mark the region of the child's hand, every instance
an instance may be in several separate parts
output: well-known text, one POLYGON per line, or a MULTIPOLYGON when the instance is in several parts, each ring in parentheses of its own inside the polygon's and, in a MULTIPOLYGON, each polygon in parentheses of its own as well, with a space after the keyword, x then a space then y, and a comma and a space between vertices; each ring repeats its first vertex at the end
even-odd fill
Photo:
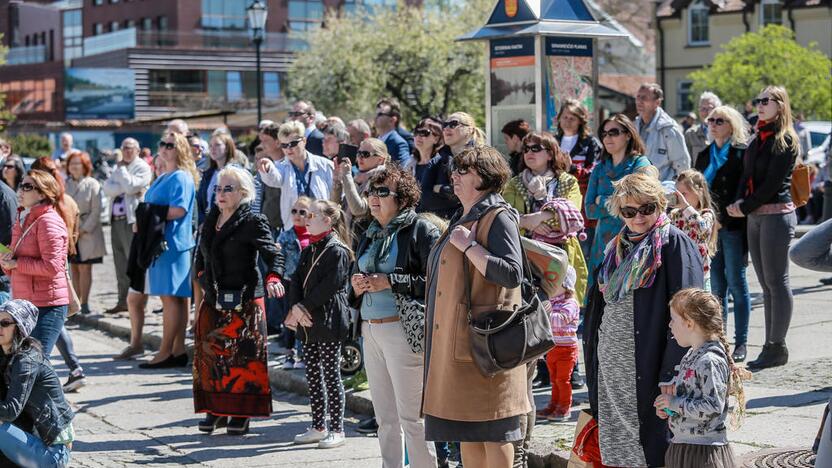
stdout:
POLYGON ((658 395, 654 403, 654 407, 658 410, 663 412, 664 408, 669 408, 670 404, 670 396, 666 394, 662 393, 662 394, 658 395))
POLYGON ((669 415, 662 409, 656 409, 656 413, 657 417, 664 420, 669 418, 669 415))

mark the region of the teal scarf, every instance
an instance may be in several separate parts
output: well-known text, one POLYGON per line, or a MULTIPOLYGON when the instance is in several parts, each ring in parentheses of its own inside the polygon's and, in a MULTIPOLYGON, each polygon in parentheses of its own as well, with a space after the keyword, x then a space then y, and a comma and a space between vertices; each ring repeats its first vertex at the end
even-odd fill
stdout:
POLYGON ((408 209, 401 212, 388 223, 383 229, 376 219, 369 226, 365 234, 370 241, 367 253, 372 260, 366 273, 374 273, 378 271, 379 265, 387 261, 391 251, 393 238, 400 228, 411 224, 417 215, 413 209, 408 209))
POLYGON ((729 141, 725 143, 722 148, 717 148, 716 141, 710 144, 710 160, 708 165, 703 174, 709 186, 712 184, 719 169, 724 165, 727 160, 731 145, 729 141))

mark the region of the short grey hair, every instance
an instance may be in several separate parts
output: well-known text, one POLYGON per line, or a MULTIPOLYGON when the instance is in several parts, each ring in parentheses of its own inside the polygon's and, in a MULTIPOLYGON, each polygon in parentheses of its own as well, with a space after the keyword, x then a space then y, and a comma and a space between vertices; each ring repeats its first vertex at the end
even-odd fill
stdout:
POLYGON ((368 124, 365 120, 361 119, 356 119, 349 122, 348 126, 354 128, 360 132, 367 135, 372 135, 371 130, 368 124))
POLYGON ((180 134, 184 136, 187 136, 189 132, 189 128, 187 123, 182 119, 173 119, 167 123, 166 129, 166 133, 171 132, 180 134))
POLYGON ((323 132, 324 135, 330 135, 335 136, 337 140, 341 143, 346 143, 350 141, 350 136, 346 129, 345 125, 334 122, 326 127, 323 132))
POLYGON ((705 101, 709 101, 713 103, 714 107, 718 107, 722 106, 722 102, 720 98, 714 93, 709 91, 705 91, 700 95, 699 99, 699 103, 705 101))
POLYGON ((121 144, 122 147, 132 147, 136 149, 140 149, 140 144, 135 138, 129 137, 123 140, 121 144))
POLYGON ((223 177, 227 177, 233 179, 237 184, 239 190, 242 196, 241 203, 249 204, 255 200, 256 192, 253 177, 247 170, 235 165, 228 165, 219 172, 217 179, 218 180, 223 177))

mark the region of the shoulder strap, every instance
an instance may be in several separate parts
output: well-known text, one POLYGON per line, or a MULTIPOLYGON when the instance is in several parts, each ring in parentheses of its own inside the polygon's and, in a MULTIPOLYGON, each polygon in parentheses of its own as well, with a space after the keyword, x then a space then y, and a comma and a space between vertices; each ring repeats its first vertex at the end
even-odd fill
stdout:
POLYGON ((15 245, 13 249, 13 255, 16 254, 16 251, 22 241, 34 226, 36 224, 40 221, 40 216, 39 218, 32 222, 23 232, 15 245))
POLYGON ((333 244, 329 244, 325 246, 317 257, 313 256, 313 260, 303 282, 303 288, 305 289, 310 275, 316 265, 322 257, 323 255, 333 244))

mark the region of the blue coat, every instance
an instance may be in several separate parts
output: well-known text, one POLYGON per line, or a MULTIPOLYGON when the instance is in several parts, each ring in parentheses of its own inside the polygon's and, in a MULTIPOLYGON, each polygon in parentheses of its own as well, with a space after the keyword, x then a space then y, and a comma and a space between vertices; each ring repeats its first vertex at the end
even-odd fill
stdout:
POLYGON ((323 155, 323 144, 324 136, 321 131, 316 128, 306 137, 306 150, 313 154, 318 155, 323 155))
POLYGON ((412 154, 415 146, 413 134, 400 126, 396 126, 396 133, 404 139, 408 145, 408 154, 412 154))
MULTIPOLYGON (((636 374, 636 404, 640 425, 640 440, 649 466, 664 466, 664 458, 670 436, 667 421, 657 418, 653 404, 660 391, 659 383, 670 382, 676 373, 676 367, 688 349, 680 347, 672 336, 669 327, 670 314, 669 302, 674 293, 682 289, 692 287, 703 288, 705 270, 696 244, 684 233, 672 225, 667 244, 663 245, 661 255, 662 263, 657 272, 653 285, 649 288, 635 290, 633 294, 636 374)), ((598 397, 597 388, 598 367, 597 350, 599 330, 606 305, 602 294, 594 282, 588 294, 589 299, 584 322, 583 342, 590 406, 594 419, 598 417, 598 397)))
POLYGON ((387 149, 393 161, 397 163, 400 167, 404 167, 411 158, 411 152, 407 142, 394 130, 389 133, 383 141, 387 147, 387 149))

